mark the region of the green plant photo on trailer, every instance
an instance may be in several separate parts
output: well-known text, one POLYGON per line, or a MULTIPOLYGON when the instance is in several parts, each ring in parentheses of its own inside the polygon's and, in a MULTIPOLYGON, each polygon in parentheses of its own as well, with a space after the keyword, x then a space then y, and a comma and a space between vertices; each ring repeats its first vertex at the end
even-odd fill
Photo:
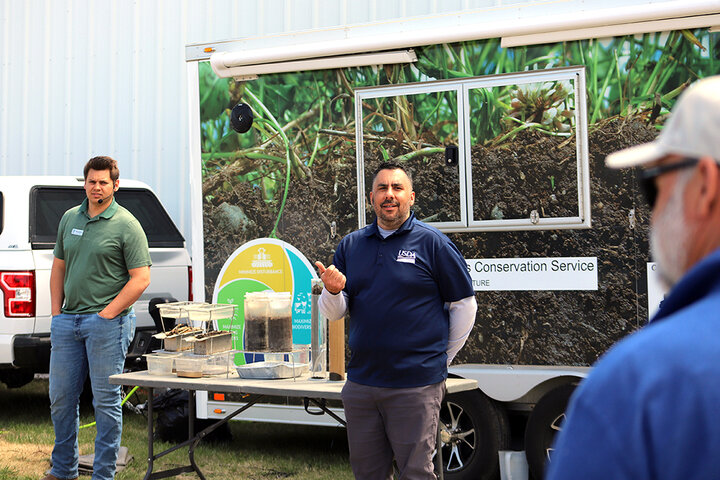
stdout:
MULTIPOLYGON (((547 232, 534 234, 452 236, 466 258, 542 255, 598 255, 616 251, 596 249, 627 222, 629 203, 638 227, 626 241, 639 242, 627 252, 643 251, 648 214, 642 204, 635 205, 633 180, 620 173, 606 173, 602 162, 609 151, 652 138, 662 127, 678 95, 695 79, 720 73, 720 34, 698 29, 508 48, 502 48, 498 39, 415 47, 416 63, 269 74, 250 80, 219 79, 206 61, 199 63, 202 179, 206 292, 210 296, 222 265, 237 247, 255 238, 274 237, 296 246, 308 258, 329 263, 340 239, 358 226, 361 207, 372 222, 371 205, 359 205, 356 141, 360 130, 366 168, 386 159, 407 163, 415 172, 416 210, 422 220, 460 224, 461 206, 478 222, 525 221, 577 217, 579 208, 578 153, 575 139, 578 96, 584 91, 589 142, 589 174, 593 225, 586 234, 547 232), (541 80, 524 83, 519 79, 499 86, 471 88, 467 92, 469 128, 469 162, 473 182, 464 186, 473 198, 463 204, 459 168, 445 165, 445 147, 459 144, 458 117, 458 90, 412 90, 401 95, 367 98, 361 106, 362 125, 356 124, 354 95, 359 88, 441 84, 493 75, 543 71, 563 67, 584 67, 584 90, 569 80, 541 80), (255 117, 251 129, 243 134, 233 131, 229 111, 240 102, 249 105, 255 117)), ((531 364, 586 365, 631 328, 616 318, 627 314, 635 327, 643 316, 637 292, 616 307, 592 309, 591 318, 608 332, 601 340, 584 349, 582 325, 596 323, 569 320, 588 306, 611 300, 576 295, 571 299, 532 298, 533 310, 502 321, 512 326, 496 327, 495 315, 478 322, 468 346, 459 354, 465 362, 492 363, 519 361, 506 355, 518 349, 518 359, 531 364), (538 310, 560 311, 557 301, 566 303, 570 314, 565 327, 549 322, 545 348, 528 336, 528 325, 543 318, 538 310)), ((484 293, 483 300, 503 312, 525 302, 506 293, 484 293)), ((623 258, 623 275, 635 275, 636 262, 623 258)), ((622 240, 612 239, 612 249, 622 240)))
MULTIPOLYGON (((216 77, 207 63, 200 63, 203 192, 206 200, 212 200, 219 190, 231 190, 233 182, 247 182, 262 191, 268 210, 280 216, 284 206, 284 196, 294 180, 303 181, 313 163, 354 155, 354 120, 352 116, 352 96, 354 88, 372 85, 409 83, 578 65, 587 66, 588 113, 590 126, 612 116, 649 115, 651 121, 656 121, 669 111, 675 98, 693 80, 718 72, 717 37, 704 31, 684 31, 579 41, 529 47, 501 48, 497 39, 417 48, 418 62, 409 66, 370 67, 265 75, 256 80, 241 82, 216 77), (229 111, 235 103, 243 101, 252 107, 256 120, 250 132, 239 135, 230 128, 229 111)), ((565 120, 556 105, 563 100, 562 84, 529 91, 513 88, 480 92, 473 97, 473 136, 486 143, 511 141, 513 133, 533 122, 533 128, 552 134, 565 120), (551 110, 555 110, 549 123, 541 118, 551 110)), ((379 135, 400 134, 412 149, 433 148, 421 140, 423 133, 431 129, 440 146, 450 132, 432 121, 439 110, 457 110, 453 96, 435 94, 418 98, 413 104, 389 103, 382 98, 368 108, 374 111, 377 127, 372 130, 379 135)), ((276 224, 268 236, 277 232, 276 224)))

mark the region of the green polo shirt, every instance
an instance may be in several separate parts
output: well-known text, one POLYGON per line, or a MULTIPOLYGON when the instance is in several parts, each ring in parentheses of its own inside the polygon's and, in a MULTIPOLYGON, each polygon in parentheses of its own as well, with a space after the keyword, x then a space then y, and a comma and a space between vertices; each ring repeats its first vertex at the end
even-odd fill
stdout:
MULTIPOLYGON (((75 314, 98 313, 114 299, 130 278, 128 270, 152 265, 146 236, 139 222, 128 210, 118 204, 114 199, 109 207, 100 214, 90 219, 88 213, 88 200, 85 199, 82 204, 65 212, 59 224, 57 240, 53 253, 55 257, 65 261, 64 296, 63 313, 75 314)), ((123 315, 129 312, 129 308, 124 311, 123 315)))

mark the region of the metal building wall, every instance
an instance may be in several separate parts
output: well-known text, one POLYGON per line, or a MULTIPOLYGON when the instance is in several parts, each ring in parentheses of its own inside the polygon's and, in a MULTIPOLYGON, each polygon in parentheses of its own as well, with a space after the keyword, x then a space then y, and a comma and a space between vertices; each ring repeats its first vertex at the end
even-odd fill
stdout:
POLYGON ((560 12, 631 4, 656 3, 663 0, 607 0, 595 2, 573 0, 138 0, 0 0, 0 175, 80 174, 84 162, 93 155, 108 154, 120 160, 121 178, 136 178, 151 185, 190 243, 189 161, 187 87, 184 47, 189 44, 270 35, 277 33, 451 13, 470 9, 496 11, 518 16, 524 7, 555 9, 560 12))
MULTIPOLYGON (((189 242, 190 238, 188 124, 186 77, 184 50, 186 44, 212 40, 271 34, 277 32, 368 21, 402 13, 404 8, 379 8, 377 1, 361 2, 329 0, 135 0, 0 0, 0 175, 80 175, 83 164, 93 155, 108 154, 120 160, 121 178, 139 178, 152 186, 189 242)), ((420 11, 432 10, 436 1, 416 1, 420 11)))

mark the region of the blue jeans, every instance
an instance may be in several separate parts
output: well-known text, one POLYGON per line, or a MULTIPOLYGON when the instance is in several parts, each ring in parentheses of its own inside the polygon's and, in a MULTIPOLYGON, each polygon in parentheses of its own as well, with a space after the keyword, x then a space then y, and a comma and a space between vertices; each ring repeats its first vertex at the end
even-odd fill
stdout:
POLYGON ((51 324, 51 348, 49 382, 51 413, 55 434, 55 443, 52 453, 52 474, 61 480, 78 477, 78 459, 79 397, 88 373, 91 381, 96 425, 95 453, 92 480, 110 480, 114 478, 118 451, 120 446, 122 429, 121 389, 119 385, 110 385, 108 379, 110 375, 122 373, 126 354, 135 331, 135 315, 132 310, 128 315, 105 319, 96 314, 61 314, 53 317, 51 324))

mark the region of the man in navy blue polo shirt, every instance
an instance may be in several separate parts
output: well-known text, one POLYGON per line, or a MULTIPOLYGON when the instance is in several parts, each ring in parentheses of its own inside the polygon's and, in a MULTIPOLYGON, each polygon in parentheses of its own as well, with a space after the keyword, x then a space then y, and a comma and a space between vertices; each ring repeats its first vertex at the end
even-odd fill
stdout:
POLYGON ((351 465, 356 479, 392 479, 392 462, 394 457, 402 479, 435 479, 432 460, 448 365, 464 343, 474 323, 477 306, 466 262, 454 244, 438 230, 419 221, 410 210, 415 199, 411 178, 401 165, 384 163, 375 171, 370 199, 377 218, 372 224, 343 238, 334 255, 333 264, 325 268, 321 262, 316 262, 325 287, 319 301, 320 310, 332 322, 350 313, 349 342, 351 357, 347 368, 348 380, 341 391, 347 423, 351 465))

